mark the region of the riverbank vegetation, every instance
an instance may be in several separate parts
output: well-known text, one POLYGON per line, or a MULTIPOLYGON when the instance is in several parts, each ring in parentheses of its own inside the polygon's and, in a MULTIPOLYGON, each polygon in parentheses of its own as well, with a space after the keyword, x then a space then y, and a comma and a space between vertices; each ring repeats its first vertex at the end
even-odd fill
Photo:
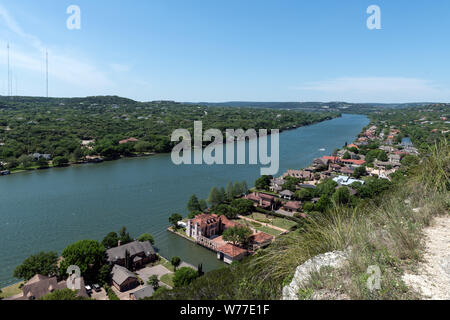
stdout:
POLYGON ((422 229, 429 224, 434 216, 448 214, 450 206, 449 192, 450 166, 450 149, 448 141, 444 140, 429 149, 429 155, 422 163, 409 168, 407 175, 371 201, 352 208, 335 204, 328 211, 307 217, 302 227, 284 236, 279 237, 276 242, 266 249, 259 251, 256 256, 222 269, 209 272, 188 286, 168 291, 157 292, 153 299, 280 299, 283 286, 287 285, 291 280, 297 267, 309 259, 319 254, 336 250, 347 251, 350 255, 346 265, 340 269, 329 269, 314 275, 309 284, 300 291, 310 293, 299 297, 311 298, 314 293, 326 291, 331 299, 339 295, 343 295, 351 299, 408 299, 418 297, 417 293, 406 287, 401 278, 404 271, 413 268, 422 257, 422 229), (367 268, 372 265, 378 265, 382 271, 381 290, 369 291, 366 286, 368 277, 367 268), (430 170, 436 174, 435 179, 430 179, 430 170))
MULTIPOLYGON (((239 263, 234 263, 229 267, 209 272, 195 281, 189 286, 158 292, 154 295, 153 299, 281 299, 283 287, 290 283, 297 267, 317 255, 333 251, 342 251, 348 253, 348 259, 342 268, 322 268, 320 272, 311 274, 310 280, 303 284, 298 293, 298 299, 343 299, 409 299, 420 298, 420 294, 407 286, 402 279, 403 274, 414 269, 422 258, 424 245, 422 230, 429 225, 436 216, 449 214, 450 204, 450 149, 447 126, 438 134, 435 127, 423 128, 422 122, 411 120, 417 118, 417 113, 427 112, 427 116, 441 121, 430 125, 442 126, 448 116, 439 105, 425 108, 436 112, 413 109, 409 111, 400 110, 379 116, 375 114, 373 121, 384 127, 397 127, 403 137, 409 136, 415 145, 425 141, 421 146, 421 156, 401 162, 406 168, 398 171, 386 185, 379 185, 375 182, 366 184, 367 190, 359 189, 360 201, 351 206, 340 204, 337 197, 332 197, 324 210, 316 210, 304 218, 295 231, 279 237, 272 245, 239 263), (372 291, 367 288, 368 266, 378 266, 381 271, 381 289, 372 291), (400 114, 409 113, 401 119, 400 114), (410 134, 414 132, 423 134, 410 134)), ((327 180, 317 192, 335 191, 335 186, 327 180)), ((262 177, 259 181, 261 188, 267 188, 267 180, 271 177, 262 177)), ((373 146, 368 145, 363 152, 374 150, 373 146)))
POLYGON ((210 107, 165 101, 147 102, 137 102, 129 99, 114 97, 60 98, 0 97, 0 160, 2 169, 7 169, 13 172, 20 170, 43 169, 54 166, 62 166, 87 160, 91 161, 98 160, 95 156, 108 160, 145 154, 170 152, 174 144, 170 140, 173 130, 181 128, 188 129, 193 134, 193 121, 202 121, 204 130, 216 128, 224 132, 226 128, 239 129, 275 129, 286 130, 319 122, 339 116, 337 112, 306 112, 286 110, 273 110, 254 108, 210 107))

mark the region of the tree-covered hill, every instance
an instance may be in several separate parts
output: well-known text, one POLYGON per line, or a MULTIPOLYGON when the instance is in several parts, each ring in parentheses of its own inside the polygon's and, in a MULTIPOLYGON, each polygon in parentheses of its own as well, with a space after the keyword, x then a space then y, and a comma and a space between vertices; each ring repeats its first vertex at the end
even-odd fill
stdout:
POLYGON ((229 129, 278 129, 283 130, 311 124, 339 116, 338 112, 301 112, 297 110, 279 110, 256 108, 210 107, 198 105, 184 104, 168 101, 140 102, 115 96, 103 96, 99 97, 73 98, 0 97, 0 159, 4 169, 45 167, 48 163, 42 158, 38 164, 36 159, 30 159, 29 155, 36 153, 48 155, 62 163, 75 162, 88 155, 99 155, 107 159, 114 159, 119 157, 152 152, 156 153, 169 152, 174 145, 170 140, 171 133, 176 129, 183 128, 193 131, 193 121, 203 121, 203 129, 216 128, 222 130, 229 129), (128 143, 119 144, 119 141, 133 137, 137 139, 128 143), (82 141, 93 143, 82 146, 82 141))

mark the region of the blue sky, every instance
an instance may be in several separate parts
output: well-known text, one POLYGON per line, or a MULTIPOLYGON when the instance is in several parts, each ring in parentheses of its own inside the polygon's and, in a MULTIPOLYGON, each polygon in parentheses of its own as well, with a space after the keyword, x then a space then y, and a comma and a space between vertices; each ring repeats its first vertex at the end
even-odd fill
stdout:
POLYGON ((446 0, 410 1, 318 0, 314 1, 286 0, 267 1, 259 0, 136 0, 130 1, 106 0, 1 0, 0 5, 0 94, 7 94, 6 43, 10 42, 14 94, 45 96, 45 50, 48 49, 50 62, 50 95, 62 97, 97 95, 119 95, 142 101, 165 99, 180 101, 326 101, 375 102, 450 101, 449 61, 450 2, 446 0), (381 30, 370 30, 366 27, 367 7, 374 4, 381 8, 381 30), (67 7, 74 4, 81 8, 81 30, 66 29, 67 7))

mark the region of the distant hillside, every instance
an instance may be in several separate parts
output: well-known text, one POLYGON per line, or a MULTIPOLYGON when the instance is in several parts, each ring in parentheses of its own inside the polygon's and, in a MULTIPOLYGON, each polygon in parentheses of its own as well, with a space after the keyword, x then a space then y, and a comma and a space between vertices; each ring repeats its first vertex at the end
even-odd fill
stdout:
MULTIPOLYGON (((407 103, 393 104, 371 103, 358 103, 336 102, 261 102, 232 101, 228 102, 217 103, 203 102, 194 103, 196 104, 214 107, 247 107, 260 108, 283 109, 294 109, 310 111, 324 110, 337 111, 344 111, 362 113, 377 111, 381 109, 396 108, 421 107, 422 106, 432 104, 430 103, 407 103)), ((186 104, 195 104, 193 103, 187 102, 186 104)))

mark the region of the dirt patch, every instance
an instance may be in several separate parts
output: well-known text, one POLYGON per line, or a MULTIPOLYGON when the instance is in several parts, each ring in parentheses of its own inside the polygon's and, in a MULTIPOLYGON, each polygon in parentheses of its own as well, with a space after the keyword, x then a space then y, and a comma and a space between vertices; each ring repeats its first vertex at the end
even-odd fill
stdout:
POLYGON ((418 267, 418 271, 414 274, 405 273, 403 279, 406 284, 416 291, 422 294, 424 299, 437 300, 450 300, 450 215, 447 216, 435 218, 433 225, 424 230, 426 245, 424 260, 418 267))

